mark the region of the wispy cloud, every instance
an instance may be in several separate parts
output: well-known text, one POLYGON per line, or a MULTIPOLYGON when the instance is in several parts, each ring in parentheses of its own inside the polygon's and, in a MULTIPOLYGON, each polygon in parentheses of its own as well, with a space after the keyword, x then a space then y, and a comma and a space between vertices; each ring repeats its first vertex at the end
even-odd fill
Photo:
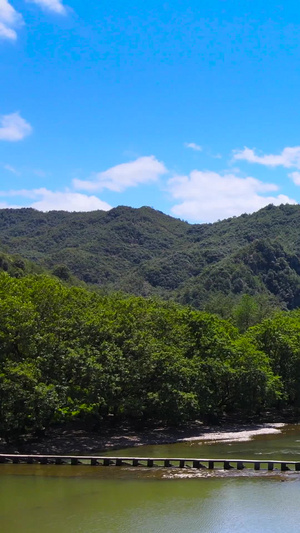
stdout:
POLYGON ((52 191, 45 188, 40 188, 38 189, 27 189, 4 191, 0 191, 0 197, 9 198, 7 197, 15 198, 22 197, 33 201, 29 203, 29 207, 42 211, 61 210, 73 212, 74 211, 85 211, 102 210, 107 211, 111 209, 110 205, 96 197, 68 191, 52 191))
POLYGON ((27 2, 33 3, 38 5, 42 8, 44 9, 61 15, 65 15, 67 12, 66 8, 63 4, 62 0, 27 0, 27 2))
POLYGON ((140 184, 144 184, 157 181, 161 175, 165 174, 168 172, 163 163, 158 161, 154 156, 147 156, 139 158, 134 161, 115 166, 103 172, 93 175, 91 180, 84 180, 74 179, 73 184, 76 190, 99 191, 106 189, 117 192, 121 192, 130 187, 134 187, 140 184))
POLYGON ((202 151, 202 147, 201 146, 197 144, 192 142, 193 143, 186 143, 188 142, 184 143, 184 145, 185 147, 199 152, 202 151))
POLYGON ((267 166, 273 167, 282 166, 286 168, 290 168, 294 167, 300 169, 300 145, 295 147, 288 147, 284 148, 280 154, 257 155, 254 150, 246 147, 242 150, 235 150, 233 157, 236 160, 244 160, 250 163, 255 163, 267 166))
POLYGON ((271 183, 265 183, 252 177, 241 178, 231 174, 227 174, 223 176, 215 172, 194 170, 189 176, 180 176, 172 178, 168 182, 169 192, 172 198, 177 202, 171 210, 174 215, 193 221, 200 222, 211 222, 232 216, 237 216, 243 213, 251 213, 271 203, 275 205, 279 205, 283 203, 291 203, 295 205, 296 201, 282 194, 274 195, 265 195, 266 193, 279 190, 277 186, 271 183))
POLYGON ((16 175, 20 175, 20 172, 18 171, 12 166, 8 164, 4 164, 6 165, 3 165, 3 168, 8 171, 16 175))
MULTIPOLYGON (((18 12, 8 0, 0 0, 0 40, 17 41, 17 29, 23 25, 24 25, 24 20, 21 13, 18 12)), ((43 9, 50 12, 60 15, 67 15, 67 7, 64 5, 62 0, 25 0, 29 3, 32 3, 38 5, 43 9)))
POLYGON ((22 140, 32 132, 32 128, 30 124, 26 120, 20 116, 19 111, 11 114, 0 116, 0 140, 8 141, 12 142, 22 140))
POLYGON ((23 19, 21 14, 17 12, 11 4, 6 0, 0 0, 0 39, 6 39, 14 42, 17 38, 17 34, 16 29, 23 24, 23 19))
POLYGON ((33 169, 32 171, 37 177, 41 178, 45 178, 47 176, 47 172, 41 169, 37 168, 38 169, 33 169))

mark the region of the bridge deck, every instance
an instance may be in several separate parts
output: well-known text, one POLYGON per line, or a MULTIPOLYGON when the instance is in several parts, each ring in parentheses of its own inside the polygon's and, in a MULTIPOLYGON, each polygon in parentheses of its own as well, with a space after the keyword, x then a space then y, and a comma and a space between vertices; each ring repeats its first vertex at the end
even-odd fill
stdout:
POLYGON ((172 468, 170 467, 183 468, 209 469, 222 468, 226 470, 235 469, 241 470, 251 466, 256 470, 265 469, 271 471, 278 468, 282 471, 288 471, 290 470, 300 472, 300 462, 287 460, 283 461, 264 459, 259 460, 222 458, 213 459, 203 458, 173 458, 148 457, 104 456, 92 455, 88 456, 76 455, 44 455, 4 454, 0 454, 0 463, 21 464, 45 464, 59 465, 63 464, 78 465, 105 466, 147 467, 150 468, 157 467, 172 468))

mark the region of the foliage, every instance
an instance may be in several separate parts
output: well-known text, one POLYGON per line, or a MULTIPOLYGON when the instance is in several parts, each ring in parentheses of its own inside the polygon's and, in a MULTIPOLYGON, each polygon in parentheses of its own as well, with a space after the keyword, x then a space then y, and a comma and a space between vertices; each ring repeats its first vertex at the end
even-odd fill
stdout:
MULTIPOLYGON (((223 316, 233 316, 233 311, 245 293, 255 298, 264 298, 270 308, 295 309, 300 305, 300 228, 299 205, 283 205, 276 207, 270 205, 254 214, 231 218, 212 224, 188 224, 147 207, 136 209, 122 206, 106 212, 72 213, 57 211, 42 213, 32 209, 0 209, 0 236, 1 248, 5 254, 18 254, 23 258, 71 284, 89 284, 107 291, 116 290, 142 296, 157 296, 177 301, 204 310, 213 310, 223 316), (225 298, 230 305, 227 314, 225 304, 225 298)), ((10 268, 12 274, 18 276, 23 275, 22 264, 16 264, 10 268)), ((7 260, 3 259, 2 267, 0 255, 0 269, 7 269, 7 260)))
POLYGON ((70 287, 57 279, 43 275, 25 276, 17 279, 3 272, 0 276, 0 435, 7 440, 14 440, 28 434, 39 433, 54 423, 78 419, 99 428, 106 419, 140 424, 157 422, 176 424, 199 418, 204 420, 217 418, 226 413, 242 412, 246 415, 257 413, 276 404, 283 397, 286 404, 297 405, 300 370, 297 345, 298 339, 297 312, 287 315, 291 321, 286 327, 286 335, 283 340, 276 336, 283 317, 270 319, 251 329, 243 336, 233 324, 214 315, 156 299, 113 294, 105 295, 78 287, 70 287), (286 364, 279 354, 282 347, 290 352, 286 364))
POLYGON ((300 313, 299 310, 288 313, 279 313, 271 319, 268 319, 255 327, 249 330, 248 335, 252 342, 256 345, 258 349, 263 350, 269 361, 274 374, 280 376, 283 389, 283 394, 281 400, 282 404, 291 406, 300 409, 300 313))
POLYGON ((268 207, 259 212, 211 224, 193 226, 148 208, 136 209, 121 207, 108 212, 78 213, 52 212, 40 213, 31 209, 0 210, 0 236, 2 240, 0 258, 0 436, 9 441, 30 434, 42 432, 52 424, 78 420, 99 427, 106 420, 127 421, 138 424, 153 423, 178 424, 194 419, 215 420, 227 413, 258 414, 268 407, 300 409, 300 310, 300 273, 299 206, 268 207), (173 300, 195 307, 184 307, 173 300))

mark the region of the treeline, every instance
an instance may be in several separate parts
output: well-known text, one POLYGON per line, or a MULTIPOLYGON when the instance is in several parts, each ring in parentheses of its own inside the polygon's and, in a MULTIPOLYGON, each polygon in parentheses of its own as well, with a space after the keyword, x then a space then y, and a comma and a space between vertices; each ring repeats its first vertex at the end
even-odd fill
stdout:
POLYGON ((297 409, 300 403, 300 311, 281 312, 242 333, 228 320, 223 320, 215 315, 180 306, 174 303, 117 294, 106 296, 77 287, 68 287, 58 280, 38 275, 14 278, 5 273, 0 273, 0 437, 12 441, 26 435, 38 434, 57 422, 62 423, 77 419, 100 428, 107 419, 141 424, 152 423, 179 424, 194 419, 215 420, 225 413, 258 414, 271 407, 283 408, 287 406, 297 409))

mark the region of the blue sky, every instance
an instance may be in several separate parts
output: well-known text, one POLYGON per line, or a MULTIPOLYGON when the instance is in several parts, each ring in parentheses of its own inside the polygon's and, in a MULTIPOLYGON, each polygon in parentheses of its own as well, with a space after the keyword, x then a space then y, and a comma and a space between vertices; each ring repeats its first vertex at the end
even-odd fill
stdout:
POLYGON ((190 222, 209 222, 246 212, 251 213, 270 203, 298 203, 300 198, 300 3, 291 0, 267 2, 259 0, 181 0, 144 2, 140 0, 88 2, 81 0, 0 0, 0 207, 30 206, 45 211, 56 209, 84 211, 127 205, 135 207, 147 205, 190 222))

